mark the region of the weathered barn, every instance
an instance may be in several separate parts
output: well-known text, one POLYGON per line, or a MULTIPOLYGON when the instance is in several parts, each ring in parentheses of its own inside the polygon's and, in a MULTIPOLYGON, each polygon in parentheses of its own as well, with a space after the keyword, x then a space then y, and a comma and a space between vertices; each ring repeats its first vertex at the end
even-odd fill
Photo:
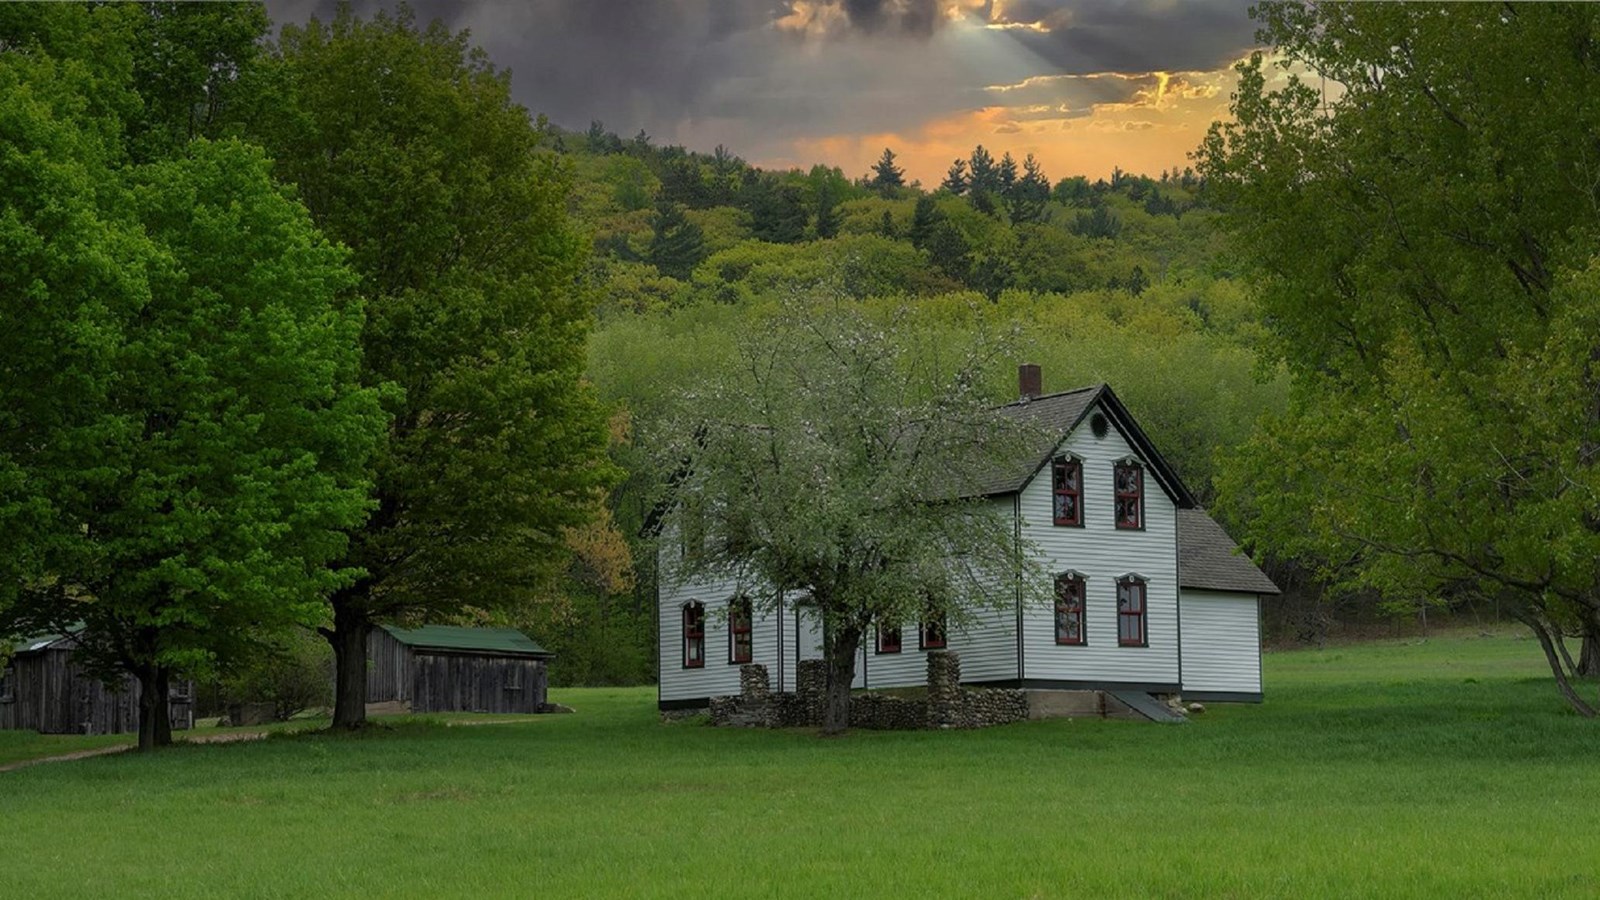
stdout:
POLYGON ((395 704, 410 712, 535 713, 545 711, 548 684, 547 660, 553 655, 515 629, 426 626, 412 630, 380 625, 369 636, 368 704, 395 704))
MULTIPOLYGON (((76 637, 71 633, 39 636, 16 645, 11 661, 0 674, 0 729, 29 729, 48 734, 105 734, 137 731, 140 690, 137 680, 129 674, 113 687, 88 674, 75 658, 76 637)), ((171 687, 169 706, 173 729, 187 729, 193 726, 194 682, 187 680, 175 680, 171 687)))

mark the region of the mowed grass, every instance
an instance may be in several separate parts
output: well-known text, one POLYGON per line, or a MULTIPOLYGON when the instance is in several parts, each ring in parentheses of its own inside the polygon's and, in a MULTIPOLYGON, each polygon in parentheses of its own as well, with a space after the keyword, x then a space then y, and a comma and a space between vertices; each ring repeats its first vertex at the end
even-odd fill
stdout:
POLYGON ((413 722, 355 737, 301 735, 247 744, 181 747, 150 757, 125 754, 0 773, 0 896, 926 896, 1003 897, 1600 896, 1593 841, 1600 824, 1600 725, 1567 713, 1551 686, 1536 644, 1508 631, 1267 655, 1267 702, 1258 706, 1219 706, 1181 726, 1086 720, 1037 722, 978 732, 854 733, 843 739, 657 722, 652 689, 556 691, 578 714, 464 728, 413 722))

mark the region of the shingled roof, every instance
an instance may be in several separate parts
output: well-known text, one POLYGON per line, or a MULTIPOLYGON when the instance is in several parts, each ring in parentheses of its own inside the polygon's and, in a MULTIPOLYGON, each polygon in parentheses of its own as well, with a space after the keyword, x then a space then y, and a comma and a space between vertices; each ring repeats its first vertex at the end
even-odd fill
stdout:
POLYGON ((518 630, 507 628, 479 628, 435 625, 428 625, 413 629, 405 629, 384 624, 383 629, 401 643, 418 649, 532 657, 548 657, 553 655, 518 630))
POLYGON ((1036 428, 1042 437, 1042 443, 1032 452, 1010 464, 998 466, 979 479, 973 494, 977 496, 996 496, 1020 492, 1026 485, 1049 461, 1059 445, 1097 404, 1102 408, 1140 458, 1144 460, 1163 489, 1180 508, 1191 508, 1197 505, 1193 496, 1140 428, 1109 386, 1103 383, 1073 390, 1016 401, 999 408, 1002 414, 1019 417, 1036 428))
POLYGON ((1248 557, 1239 552, 1238 547, 1225 531, 1201 508, 1177 510, 1177 528, 1180 586, 1184 588, 1276 595, 1282 592, 1248 557))

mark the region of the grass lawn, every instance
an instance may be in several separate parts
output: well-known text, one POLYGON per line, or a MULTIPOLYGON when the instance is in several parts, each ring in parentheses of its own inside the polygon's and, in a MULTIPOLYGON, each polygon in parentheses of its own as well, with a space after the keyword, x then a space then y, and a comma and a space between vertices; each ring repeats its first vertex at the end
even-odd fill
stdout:
POLYGON ((0 896, 635 896, 1288 897, 1311 896, 1600 896, 1593 841, 1600 824, 1600 725, 1567 713, 1551 685, 1536 644, 1509 631, 1267 655, 1266 704, 1215 707, 1184 727, 1092 720, 1036 722, 979 732, 860 733, 828 741, 803 732, 760 732, 657 723, 653 689, 555 691, 578 714, 455 729, 414 722, 356 737, 302 735, 245 744, 181 747, 150 757, 124 754, 0 773, 0 896))

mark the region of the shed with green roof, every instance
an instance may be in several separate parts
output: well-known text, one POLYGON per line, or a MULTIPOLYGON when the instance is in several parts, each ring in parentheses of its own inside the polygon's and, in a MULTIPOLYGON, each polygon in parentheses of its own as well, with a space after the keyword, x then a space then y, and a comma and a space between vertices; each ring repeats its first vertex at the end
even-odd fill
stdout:
POLYGON ((517 629, 431 625, 413 628, 386 625, 374 629, 369 638, 368 704, 402 708, 412 712, 538 713, 547 709, 547 660, 553 655, 517 629))

